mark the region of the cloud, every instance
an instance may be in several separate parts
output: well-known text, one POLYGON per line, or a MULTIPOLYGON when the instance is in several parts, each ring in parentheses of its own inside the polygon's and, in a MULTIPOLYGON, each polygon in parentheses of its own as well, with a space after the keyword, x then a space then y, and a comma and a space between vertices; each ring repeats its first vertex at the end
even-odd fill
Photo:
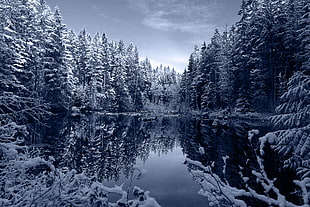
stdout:
POLYGON ((131 26, 129 25, 131 25, 130 22, 126 21, 123 20, 115 17, 112 17, 104 13, 99 13, 98 15, 104 19, 111 21, 119 25, 131 26))
POLYGON ((103 17, 104 19, 108 19, 110 17, 108 15, 103 13, 99 13, 99 16, 103 17))
POLYGON ((91 7, 92 10, 96 11, 100 8, 95 4, 92 4, 91 7))
POLYGON ((212 19, 216 18, 217 13, 219 5, 216 0, 147 0, 128 0, 131 6, 136 9, 143 13, 145 17, 142 21, 143 24, 154 29, 165 31, 177 31, 197 35, 204 33, 210 33, 210 31, 214 31, 216 27, 213 22, 212 19))

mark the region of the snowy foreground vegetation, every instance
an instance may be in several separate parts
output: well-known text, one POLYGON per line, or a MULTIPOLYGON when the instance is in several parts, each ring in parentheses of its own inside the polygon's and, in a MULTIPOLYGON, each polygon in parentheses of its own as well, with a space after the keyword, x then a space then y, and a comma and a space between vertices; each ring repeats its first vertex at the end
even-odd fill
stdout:
MULTIPOLYGON (((123 206, 134 207, 138 206, 151 207, 161 207, 154 199, 149 196, 149 192, 143 190, 138 187, 131 188, 134 199, 130 200, 128 198, 129 189, 125 191, 122 186, 108 187, 97 181, 95 177, 88 177, 82 173, 80 174, 73 170, 65 172, 55 168, 51 163, 53 160, 46 161, 38 157, 34 158, 29 158, 23 157, 14 153, 14 146, 10 145, 11 152, 4 156, 16 156, 10 160, 6 160, 6 164, 1 173, 1 197, 0 202, 1 206, 59 206, 79 206, 83 207, 88 206, 99 206, 119 207, 123 206), (119 199, 115 202, 109 202, 108 194, 115 194, 119 195, 119 199)), ((141 176, 139 170, 137 177, 141 176)))
MULTIPOLYGON (((191 170, 191 174, 199 183, 201 187, 199 194, 208 198, 211 206, 215 205, 222 206, 236 206, 245 207, 248 205, 242 200, 246 197, 262 202, 269 206, 304 207, 309 206, 310 190, 309 192, 310 182, 310 177, 307 175, 301 177, 301 180, 295 180, 294 182, 299 189, 299 191, 301 198, 301 204, 295 204, 287 200, 285 196, 281 192, 273 183, 277 180, 268 178, 264 165, 263 160, 261 157, 264 153, 265 144, 274 144, 277 138, 274 133, 269 133, 260 139, 260 154, 256 154, 256 160, 259 165, 258 170, 252 170, 252 175, 256 176, 256 182, 260 185, 263 190, 261 192, 251 186, 254 186, 249 182, 250 178, 246 176, 242 173, 243 167, 239 165, 239 173, 245 185, 244 188, 237 188, 230 185, 226 178, 226 169, 228 156, 222 158, 224 162, 223 171, 224 178, 222 178, 213 172, 214 163, 208 166, 205 166, 201 163, 190 159, 186 159, 186 163, 191 170)), ((251 143, 253 138, 258 133, 258 130, 250 130, 248 139, 251 143)))
MULTIPOLYGON (((261 205, 272 206, 305 207, 310 205, 310 50, 310 1, 302 0, 243 0, 240 11, 241 19, 230 30, 221 33, 217 29, 209 45, 205 43, 191 54, 188 67, 180 77, 173 69, 166 67, 152 68, 148 59, 139 62, 138 51, 134 45, 125 46, 123 41, 109 42, 105 34, 92 37, 83 29, 78 35, 68 30, 63 23, 58 8, 53 13, 43 0, 0 0, 0 206, 106 206, 159 207, 158 203, 150 197, 148 192, 136 187, 124 190, 122 186, 106 187, 95 177, 73 169, 56 167, 55 160, 47 154, 33 155, 29 146, 34 143, 58 146, 66 143, 63 134, 74 134, 70 124, 82 114, 98 111, 104 114, 125 112, 164 113, 167 109, 189 114, 201 115, 205 119, 212 119, 211 114, 217 119, 221 117, 246 116, 257 113, 263 119, 267 118, 273 126, 272 131, 259 139, 258 143, 253 143, 257 136, 258 130, 250 130, 248 140, 255 155, 253 161, 257 166, 248 176, 243 173, 244 166, 239 166, 239 173, 243 183, 237 187, 230 184, 225 177, 226 170, 229 166, 229 156, 223 157, 223 168, 222 175, 217 175, 213 170, 213 164, 205 165, 198 161, 187 158, 186 162, 193 176, 201 186, 200 194, 208 198, 211 204, 221 206, 247 206, 247 198, 256 201, 261 205), (295 177, 295 192, 289 192, 298 197, 298 201, 293 201, 281 192, 275 183, 275 179, 268 176, 265 153, 266 148, 276 153, 280 168, 293 170, 295 177), (110 201, 108 195, 112 193, 119 195, 118 201, 110 201)), ((136 166, 131 179, 139 178, 145 171, 136 166)), ((70 142, 74 143, 79 135, 71 137, 70 142)), ((217 121, 212 120, 214 129, 219 125, 217 121)), ((204 154, 205 150, 200 146, 200 154, 204 154)), ((80 123, 89 126, 93 123, 80 123)), ((89 151, 96 150, 94 146, 89 151)))

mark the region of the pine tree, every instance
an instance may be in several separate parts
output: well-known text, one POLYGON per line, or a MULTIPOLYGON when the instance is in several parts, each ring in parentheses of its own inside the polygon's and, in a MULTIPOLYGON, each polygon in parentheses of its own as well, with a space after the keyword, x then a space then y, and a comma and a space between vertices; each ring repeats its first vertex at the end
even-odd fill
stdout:
POLYGON ((90 51, 89 58, 86 63, 87 79, 90 79, 89 80, 86 91, 88 102, 89 100, 89 106, 93 109, 99 109, 100 107, 100 101, 102 97, 103 99, 103 90, 104 82, 103 78, 104 70, 103 56, 102 49, 103 51, 102 44, 102 39, 98 32, 91 41, 90 46, 90 51))
POLYGON ((276 131, 275 133, 279 139, 275 149, 285 156, 288 160, 288 165, 295 165, 300 166, 301 163, 293 163, 296 161, 305 161, 310 159, 310 113, 310 76, 306 75, 302 72, 295 72, 288 82, 288 90, 281 97, 281 103, 276 109, 278 115, 272 116, 271 118, 272 122, 281 130, 276 131))
POLYGON ((298 13, 300 14, 299 17, 300 22, 299 27, 297 32, 298 34, 298 39, 300 43, 300 50, 299 50, 297 55, 298 59, 300 62, 301 69, 306 73, 304 74, 310 75, 310 21, 310 5, 309 1, 301 0, 299 1, 298 2, 299 6, 298 13))
POLYGON ((28 72, 25 68, 27 61, 26 45, 26 41, 24 41, 22 35, 20 34, 21 26, 20 22, 21 22, 23 18, 20 14, 24 8, 21 2, 15 1, 9 2, 1 2, 1 9, 3 10, 0 14, 1 23, 0 34, 1 53, 0 58, 0 76, 1 82, 0 86, 1 92, 10 92, 16 95, 26 95, 30 91, 25 87, 26 81, 22 80, 28 76, 28 72))
POLYGON ((143 80, 144 82, 142 85, 142 100, 144 106, 146 103, 151 101, 152 99, 151 95, 152 91, 150 90, 152 83, 152 67, 150 62, 148 58, 145 58, 147 59, 141 61, 140 64, 140 70, 142 78, 142 82, 143 80))
MULTIPOLYGON (((37 72, 41 69, 40 66, 41 59, 40 52, 42 48, 39 43, 42 39, 40 38, 42 34, 40 22, 40 12, 36 9, 40 6, 37 1, 33 2, 23 1, 1 1, 0 6, 1 10, 0 15, 1 22, 0 31, 0 48, 1 52, 0 59, 0 114, 1 119, 0 128, 8 126, 12 124, 12 132, 23 128, 23 133, 27 133, 26 126, 32 125, 34 133, 28 134, 27 139, 36 139, 35 133, 37 132, 36 125, 43 122, 43 118, 48 115, 47 106, 39 95, 37 81, 39 76, 37 72)), ((0 136, 4 135, 0 131, 0 136)), ((14 137, 17 138, 19 134, 14 137)))
POLYGON ((229 33, 226 29, 226 32, 225 30, 222 36, 223 40, 223 44, 219 57, 220 64, 219 65, 219 84, 218 82, 219 89, 220 107, 226 109, 230 112, 232 112, 233 104, 233 79, 234 81, 233 72, 233 67, 231 55, 232 53, 232 45, 234 33, 234 29, 232 29, 229 33))
POLYGON ((251 40, 250 31, 251 27, 250 26, 253 20, 254 10, 253 12, 251 8, 255 6, 255 2, 248 0, 243 0, 239 14, 241 17, 240 21, 236 23, 236 36, 237 34, 236 40, 233 45, 233 59, 234 69, 233 74, 235 78, 234 84, 233 88, 235 93, 234 95, 236 100, 235 109, 238 112, 247 112, 251 110, 250 101, 250 72, 251 68, 254 68, 251 55, 251 52, 253 48, 251 44, 251 40))
POLYGON ((187 72, 186 68, 182 74, 180 84, 180 95, 179 93, 180 99, 180 103, 184 103, 180 106, 182 110, 183 111, 188 111, 189 107, 189 84, 190 80, 188 78, 188 70, 187 72))
POLYGON ((78 86, 76 99, 75 101, 77 106, 84 108, 86 108, 90 107, 89 93, 87 93, 87 90, 89 90, 89 86, 91 74, 91 67, 89 64, 91 53, 91 38, 87 32, 86 33, 86 29, 83 29, 79 34, 78 36, 77 45, 78 52, 75 58, 76 58, 77 62, 76 69, 76 73, 78 80, 78 86))
POLYGON ((72 83, 73 74, 71 66, 72 57, 69 51, 66 46, 67 42, 68 34, 64 24, 62 22, 62 18, 57 7, 52 19, 47 26, 47 33, 48 35, 45 41, 45 52, 43 56, 43 64, 44 82, 45 80, 43 96, 51 104, 54 111, 56 113, 64 111, 68 111, 70 106, 71 100, 71 93, 73 82, 72 83))
POLYGON ((114 45, 114 49, 112 51, 112 56, 111 54, 112 60, 110 64, 112 64, 110 66, 112 70, 111 73, 111 84, 115 91, 115 104, 113 104, 117 112, 131 111, 132 109, 132 101, 129 93, 128 86, 126 83, 126 75, 125 66, 126 62, 125 55, 125 46, 123 42, 124 41, 119 41, 118 43, 114 45))
POLYGON ((200 108, 201 98, 201 89, 198 82, 194 81, 195 77, 197 79, 199 78, 196 76, 200 75, 200 71, 198 70, 199 66, 199 63, 200 55, 198 47, 195 47, 195 48, 194 52, 190 55, 188 67, 187 68, 188 74, 187 78, 191 81, 188 87, 189 101, 189 105, 193 110, 197 110, 200 108))
POLYGON ((98 107, 102 110, 111 110, 111 104, 112 106, 115 100, 115 91, 111 84, 112 79, 111 78, 111 69, 110 62, 111 64, 112 55, 111 51, 114 50, 109 42, 105 34, 102 34, 101 39, 100 37, 98 48, 99 46, 98 51, 100 54, 98 58, 100 58, 99 62, 101 66, 100 73, 99 77, 100 81, 99 87, 101 92, 97 95, 99 95, 97 98, 98 107))
POLYGON ((137 47, 136 47, 132 44, 130 44, 127 49, 126 53, 127 57, 126 58, 126 82, 128 86, 128 88, 133 104, 134 110, 138 110, 142 108, 142 97, 141 90, 143 82, 142 82, 139 69, 139 57, 137 47))
POLYGON ((205 64, 200 64, 202 72, 202 74, 200 77, 204 83, 202 96, 201 101, 202 108, 206 110, 214 110, 218 109, 220 105, 219 88, 220 75, 219 72, 221 61, 221 53, 223 49, 223 41, 222 37, 216 28, 214 35, 211 39, 211 43, 208 46, 208 48, 203 47, 201 60, 205 64))

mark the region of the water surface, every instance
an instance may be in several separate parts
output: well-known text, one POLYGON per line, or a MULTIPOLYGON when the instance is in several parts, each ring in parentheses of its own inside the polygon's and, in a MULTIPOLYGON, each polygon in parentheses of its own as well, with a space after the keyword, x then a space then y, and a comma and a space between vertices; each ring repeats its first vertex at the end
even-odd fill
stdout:
MULTIPOLYGON (((222 177, 223 163, 222 157, 228 155, 229 159, 227 162, 229 166, 226 170, 226 179, 234 186, 242 186, 242 180, 238 174, 239 166, 256 167, 254 162, 246 162, 253 154, 253 149, 250 149, 247 137, 247 131, 255 127, 243 122, 225 121, 214 126, 213 121, 193 118, 188 119, 175 116, 152 116, 144 117, 140 115, 112 115, 89 114, 73 117, 61 131, 61 147, 54 155, 60 167, 68 167, 95 177, 99 181, 111 186, 124 184, 124 189, 132 189, 135 185, 150 192, 150 196, 155 198, 162 207, 208 207, 208 199, 197 194, 200 188, 190 173, 191 167, 183 163, 186 158, 199 161, 206 166, 213 162, 215 163, 212 171, 222 177), (135 174, 134 167, 138 165, 147 170, 147 175, 140 179, 133 179, 135 174)), ((109 196, 112 202, 119 198, 113 196, 109 196)))

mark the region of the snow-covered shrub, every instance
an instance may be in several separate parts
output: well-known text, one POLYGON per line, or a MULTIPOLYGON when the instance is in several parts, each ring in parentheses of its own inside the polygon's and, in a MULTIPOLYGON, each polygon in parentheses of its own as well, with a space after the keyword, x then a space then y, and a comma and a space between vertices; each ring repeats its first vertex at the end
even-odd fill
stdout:
MULTIPOLYGON (((108 187, 97 181, 97 177, 89 177, 82 173, 78 173, 74 170, 69 171, 55 168, 52 162, 55 161, 51 158, 48 160, 38 157, 31 158, 27 147, 23 145, 23 137, 27 136, 27 131, 25 126, 17 124, 10 119, 1 120, 0 131, 0 207, 19 206, 43 206, 50 207, 77 206, 85 207, 90 206, 105 207, 119 207, 123 206, 132 207, 159 207, 159 204, 154 199, 149 196, 149 192, 145 192, 135 186, 133 193, 135 197, 132 201, 128 199, 129 192, 123 190, 122 186, 108 187), (117 194, 121 197, 115 202, 109 202, 108 197, 110 193, 117 194)), ((142 177, 146 174, 145 170, 138 166, 134 166, 133 179, 138 179, 142 177)))
POLYGON ((96 177, 89 177, 82 173, 78 173, 74 170, 63 172, 59 169, 55 169, 51 162, 37 157, 32 159, 20 160, 11 165, 6 167, 5 174, 1 173, 4 179, 1 179, 1 191, 0 206, 49 206, 53 207, 74 206, 79 207, 96 206, 119 207, 123 206, 134 207, 160 207, 156 200, 150 197, 148 192, 134 186, 133 194, 136 198, 132 200, 128 200, 128 193, 124 190, 122 186, 107 187, 100 182, 96 181, 96 177), (27 169, 29 169, 45 165, 49 167, 49 168, 36 175, 35 175, 30 172, 27 173, 27 169), (119 195, 121 197, 115 202, 109 202, 107 195, 111 193, 119 195))
POLYGON ((246 202, 242 199, 247 198, 251 198, 264 203, 269 206, 292 207, 308 207, 310 199, 310 179, 308 176, 302 180, 298 180, 294 181, 296 185, 300 187, 302 195, 302 203, 304 204, 298 205, 293 203, 287 200, 287 199, 274 184, 275 180, 272 180, 267 177, 266 173, 261 165, 260 171, 252 171, 252 173, 256 178, 257 183, 261 185, 265 192, 261 193, 248 185, 249 178, 244 176, 240 171, 240 175, 245 183, 245 188, 237 188, 232 186, 225 180, 221 178, 216 174, 212 170, 212 166, 203 166, 200 162, 187 159, 186 163, 192 166, 189 168, 196 168, 196 170, 191 170, 191 174, 200 185, 201 187, 199 194, 208 198, 210 207, 216 205, 216 206, 245 207, 247 206, 246 202), (274 194, 275 196, 270 196, 270 194, 274 194))
MULTIPOLYGON (((244 188, 238 188, 231 186, 225 178, 222 178, 212 171, 212 166, 205 166, 200 162, 187 159, 185 163, 187 164, 192 175, 201 187, 199 194, 208 198, 210 206, 225 206, 246 207, 247 205, 243 198, 251 198, 264 203, 269 206, 290 207, 308 207, 310 203, 310 178, 308 173, 307 176, 302 176, 300 180, 295 180, 294 182, 299 188, 299 192, 301 199, 301 204, 300 205, 293 203, 286 198, 274 184, 277 179, 269 179, 265 170, 261 156, 256 154, 256 160, 259 166, 258 170, 252 170, 252 175, 256 178, 256 182, 264 191, 259 191, 249 185, 251 179, 242 173, 243 168, 239 165, 240 169, 239 173, 244 183, 244 188)), ((260 148, 260 153, 263 154, 263 149, 266 143, 273 144, 276 140, 276 136, 272 133, 268 133, 267 135, 259 139, 261 143, 260 148)), ((249 132, 249 141, 251 141, 254 135, 258 133, 257 129, 249 132)), ((224 157, 224 162, 223 173, 225 177, 226 164, 228 157, 224 157)))
POLYGON ((20 145, 23 143, 23 138, 27 133, 26 127, 22 125, 19 125, 15 122, 9 119, 6 119, 1 121, 0 128, 0 163, 4 164, 3 163, 4 161, 8 161, 12 159, 15 159, 18 154, 18 150, 25 148, 20 145))

